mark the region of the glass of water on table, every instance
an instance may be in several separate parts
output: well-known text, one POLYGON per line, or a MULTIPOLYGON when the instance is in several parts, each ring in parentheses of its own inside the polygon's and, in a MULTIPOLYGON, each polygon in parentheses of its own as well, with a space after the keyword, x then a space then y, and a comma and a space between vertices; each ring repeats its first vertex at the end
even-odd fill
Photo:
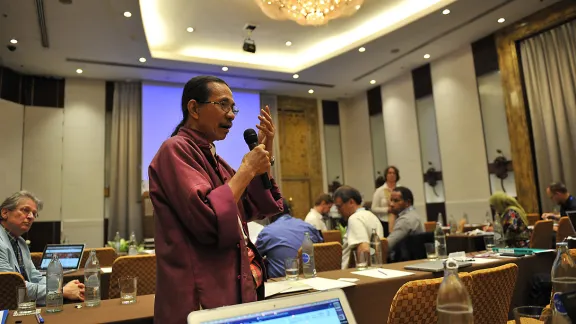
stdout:
POLYGON ((137 297, 136 299, 137 293, 137 277, 133 277, 127 276, 129 277, 123 277, 118 279, 119 283, 120 293, 120 299, 122 304, 126 305, 136 303, 137 297))
POLYGON ((491 249, 495 246, 494 239, 494 235, 484 235, 484 239, 485 247, 487 251, 492 252, 493 250, 491 249))
POLYGON ((298 280, 299 274, 299 263, 297 258, 289 258, 285 259, 285 272, 286 280, 298 280))
POLYGON ((425 243, 426 252, 427 258, 429 261, 436 261, 438 258, 435 243, 425 243))

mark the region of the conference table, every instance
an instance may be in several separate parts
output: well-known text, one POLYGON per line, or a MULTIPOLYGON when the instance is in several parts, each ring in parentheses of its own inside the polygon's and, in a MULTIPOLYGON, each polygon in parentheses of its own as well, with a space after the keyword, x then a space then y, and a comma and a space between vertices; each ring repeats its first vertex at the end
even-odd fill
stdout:
MULTIPOLYGON (((417 271, 411 271, 414 275, 385 279, 380 279, 353 274, 356 269, 345 269, 318 273, 319 277, 331 279, 348 278, 354 278, 358 279, 355 286, 343 288, 358 323, 363 324, 386 323, 391 303, 398 289, 405 283, 409 281, 442 277, 444 273, 436 273, 417 271)), ((77 310, 73 305, 64 305, 64 311, 56 314, 46 314, 43 310, 42 314, 47 324, 56 323, 95 323, 136 324, 153 322, 153 313, 154 295, 138 296, 137 304, 130 305, 121 305, 119 299, 103 300, 101 306, 94 308, 83 307, 77 310)), ((510 309, 520 306, 529 305, 529 294, 531 287, 532 275, 539 273, 549 273, 556 253, 544 253, 520 258, 499 258, 489 263, 475 263, 471 266, 461 270, 461 272, 467 272, 499 266, 509 263, 516 263, 519 268, 518 277, 510 309)), ((404 271, 404 266, 425 261, 424 259, 383 265, 383 268, 404 271)), ((37 322, 33 316, 15 317, 10 316, 7 323, 14 324, 16 320, 20 320, 22 324, 32 324, 37 322)), ((278 278, 270 281, 278 281, 284 279, 278 278)), ((282 297, 277 295, 272 298, 282 297)))

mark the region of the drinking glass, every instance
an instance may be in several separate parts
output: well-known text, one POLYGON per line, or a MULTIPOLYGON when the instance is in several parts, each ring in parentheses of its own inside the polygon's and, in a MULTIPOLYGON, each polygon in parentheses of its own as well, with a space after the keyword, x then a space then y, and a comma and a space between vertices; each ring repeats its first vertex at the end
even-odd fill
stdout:
POLYGON ((118 279, 120 290, 120 296, 121 304, 126 305, 136 303, 137 299, 137 277, 133 277, 127 276, 129 277, 122 277, 118 279))
POLYGON ((435 243, 425 243, 425 244, 427 259, 431 261, 435 261, 438 259, 438 255, 437 255, 435 243))
POLYGON ((30 314, 35 314, 36 312, 36 302, 28 295, 26 286, 19 286, 21 287, 17 287, 17 304, 18 302, 17 311, 18 313, 23 315, 30 314))
POLYGON ((492 252, 492 248, 495 246, 494 241, 494 235, 484 235, 484 240, 485 246, 487 251, 492 252))
POLYGON ((286 280, 298 280, 299 274, 299 262, 298 258, 286 258, 284 263, 285 267, 285 272, 286 280))
POLYGON ((359 253, 357 251, 353 251, 355 259, 356 267, 359 270, 363 270, 367 269, 368 265, 368 261, 370 257, 369 255, 369 251, 363 251, 359 253))
POLYGON ((513 312, 516 324, 532 324, 545 323, 540 320, 541 315, 544 308, 536 306, 524 306, 518 307, 513 309, 513 312))

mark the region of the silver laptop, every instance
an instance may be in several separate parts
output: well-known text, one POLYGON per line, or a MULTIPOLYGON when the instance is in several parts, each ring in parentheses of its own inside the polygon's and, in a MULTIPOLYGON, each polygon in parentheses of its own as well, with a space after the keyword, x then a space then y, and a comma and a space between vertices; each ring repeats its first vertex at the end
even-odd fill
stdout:
POLYGON ((82 256, 85 245, 83 244, 48 244, 45 248, 40 266, 38 270, 45 276, 49 263, 51 262, 53 254, 57 254, 60 262, 62 265, 64 273, 70 273, 78 270, 82 256))
POLYGON ((354 316, 343 291, 339 289, 331 290, 263 301, 200 311, 190 313, 187 319, 187 324, 238 324, 262 322, 267 323, 296 323, 319 324, 356 324, 354 316))
MULTIPOLYGON (((438 260, 434 261, 428 261, 410 265, 403 267, 407 270, 425 271, 430 272, 442 272, 444 269, 444 260, 438 260)), ((472 265, 472 263, 467 261, 457 261, 458 268, 463 268, 468 267, 472 265)))

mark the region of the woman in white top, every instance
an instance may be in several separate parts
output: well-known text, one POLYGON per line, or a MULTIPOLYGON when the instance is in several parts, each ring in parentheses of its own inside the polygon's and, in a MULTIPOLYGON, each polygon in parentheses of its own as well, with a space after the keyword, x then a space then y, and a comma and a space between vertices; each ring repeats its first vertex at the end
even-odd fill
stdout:
POLYGON ((384 184, 375 190, 372 201, 371 210, 381 221, 385 232, 385 236, 388 236, 394 226, 395 215, 389 213, 389 203, 391 192, 398 186, 400 186, 399 182, 400 178, 399 171, 395 166, 388 166, 385 170, 384 174, 385 180, 384 184))

